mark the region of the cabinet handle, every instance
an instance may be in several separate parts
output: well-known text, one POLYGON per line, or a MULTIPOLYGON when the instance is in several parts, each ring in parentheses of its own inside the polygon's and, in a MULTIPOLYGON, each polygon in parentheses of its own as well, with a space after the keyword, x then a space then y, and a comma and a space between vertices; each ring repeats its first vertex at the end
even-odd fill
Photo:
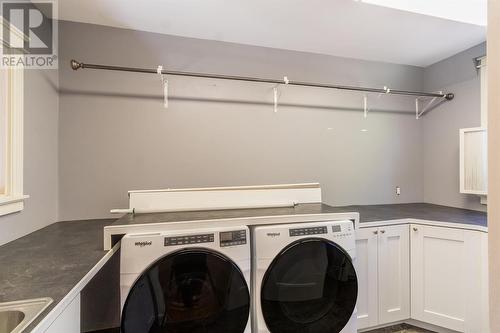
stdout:
POLYGON ((385 230, 381 230, 381 233, 384 234, 385 232, 385 230))
POLYGON ((419 228, 413 227, 413 231, 415 231, 415 232, 419 230, 417 229, 419 228))
POLYGON ((373 231, 373 232, 376 236, 378 233, 378 231, 373 231))

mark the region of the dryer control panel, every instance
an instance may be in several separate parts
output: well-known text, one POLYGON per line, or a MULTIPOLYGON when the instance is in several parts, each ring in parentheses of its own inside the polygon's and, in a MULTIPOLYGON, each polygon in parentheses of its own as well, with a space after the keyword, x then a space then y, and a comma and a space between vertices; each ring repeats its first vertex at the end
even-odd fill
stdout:
POLYGON ((220 239, 220 246, 223 247, 239 245, 242 245, 247 243, 247 234, 245 230, 238 230, 236 231, 221 232, 219 233, 220 239))
POLYGON ((307 235, 311 235, 326 234, 328 233, 327 228, 326 226, 322 226, 320 227, 313 227, 299 228, 289 229, 289 233, 290 237, 302 236, 307 235))
POLYGON ((210 234, 204 234, 184 236, 168 237, 167 236, 164 240, 164 246, 171 246, 184 245, 204 243, 209 243, 214 242, 214 234, 212 233, 210 234))

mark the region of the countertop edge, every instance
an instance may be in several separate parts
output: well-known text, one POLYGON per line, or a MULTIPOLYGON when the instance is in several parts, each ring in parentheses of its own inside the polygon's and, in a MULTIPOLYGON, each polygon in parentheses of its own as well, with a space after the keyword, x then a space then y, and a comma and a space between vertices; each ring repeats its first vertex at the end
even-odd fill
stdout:
POLYGON ((459 229, 475 231, 483 232, 488 234, 488 227, 477 225, 460 223, 450 222, 446 222, 429 220, 410 218, 406 218, 402 219, 388 220, 383 221, 365 222, 359 224, 359 228, 369 228, 386 226, 408 224, 415 224, 432 226, 439 227, 443 227, 459 229))
POLYGON ((108 251, 105 254, 73 288, 48 312, 44 315, 43 314, 39 315, 44 317, 40 319, 38 324, 29 332, 34 333, 41 333, 45 332, 66 308, 91 280, 102 268, 120 248, 120 241, 108 251))

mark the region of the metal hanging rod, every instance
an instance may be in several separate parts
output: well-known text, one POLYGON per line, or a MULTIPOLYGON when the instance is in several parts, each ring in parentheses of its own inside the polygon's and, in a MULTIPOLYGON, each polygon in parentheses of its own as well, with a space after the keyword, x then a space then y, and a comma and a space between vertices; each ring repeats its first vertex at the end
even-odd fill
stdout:
MULTIPOLYGON (((382 88, 376 88, 349 86, 329 84, 315 83, 288 80, 286 77, 282 80, 263 78, 248 77, 214 74, 164 70, 161 70, 161 74, 169 75, 195 77, 230 80, 278 84, 284 84, 298 86, 325 88, 373 93, 388 94, 420 97, 441 98, 448 100, 452 100, 454 97, 454 93, 438 93, 400 90, 390 89, 386 87, 382 88)), ((116 71, 133 72, 140 73, 157 74, 159 73, 157 69, 152 69, 114 66, 106 65, 90 64, 79 62, 75 60, 71 60, 71 67, 73 70, 84 69, 98 69, 116 71)))

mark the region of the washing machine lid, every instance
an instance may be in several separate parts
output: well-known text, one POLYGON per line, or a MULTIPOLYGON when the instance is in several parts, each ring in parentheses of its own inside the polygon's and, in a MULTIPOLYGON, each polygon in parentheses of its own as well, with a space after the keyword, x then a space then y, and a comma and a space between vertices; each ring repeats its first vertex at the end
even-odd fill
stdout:
POLYGON ((263 278, 261 289, 261 308, 266 325, 271 333, 282 333, 304 332, 313 333, 340 332, 349 321, 355 309, 358 291, 357 278, 353 264, 349 254, 336 244, 326 239, 313 238, 299 240, 286 247, 272 262, 263 278))
POLYGON ((187 249, 172 253, 160 259, 147 269, 138 279, 132 287, 127 298, 122 312, 121 333, 197 333, 244 332, 249 318, 250 304, 250 298, 248 286, 242 272, 233 261, 221 254, 214 251, 203 249, 187 249))

